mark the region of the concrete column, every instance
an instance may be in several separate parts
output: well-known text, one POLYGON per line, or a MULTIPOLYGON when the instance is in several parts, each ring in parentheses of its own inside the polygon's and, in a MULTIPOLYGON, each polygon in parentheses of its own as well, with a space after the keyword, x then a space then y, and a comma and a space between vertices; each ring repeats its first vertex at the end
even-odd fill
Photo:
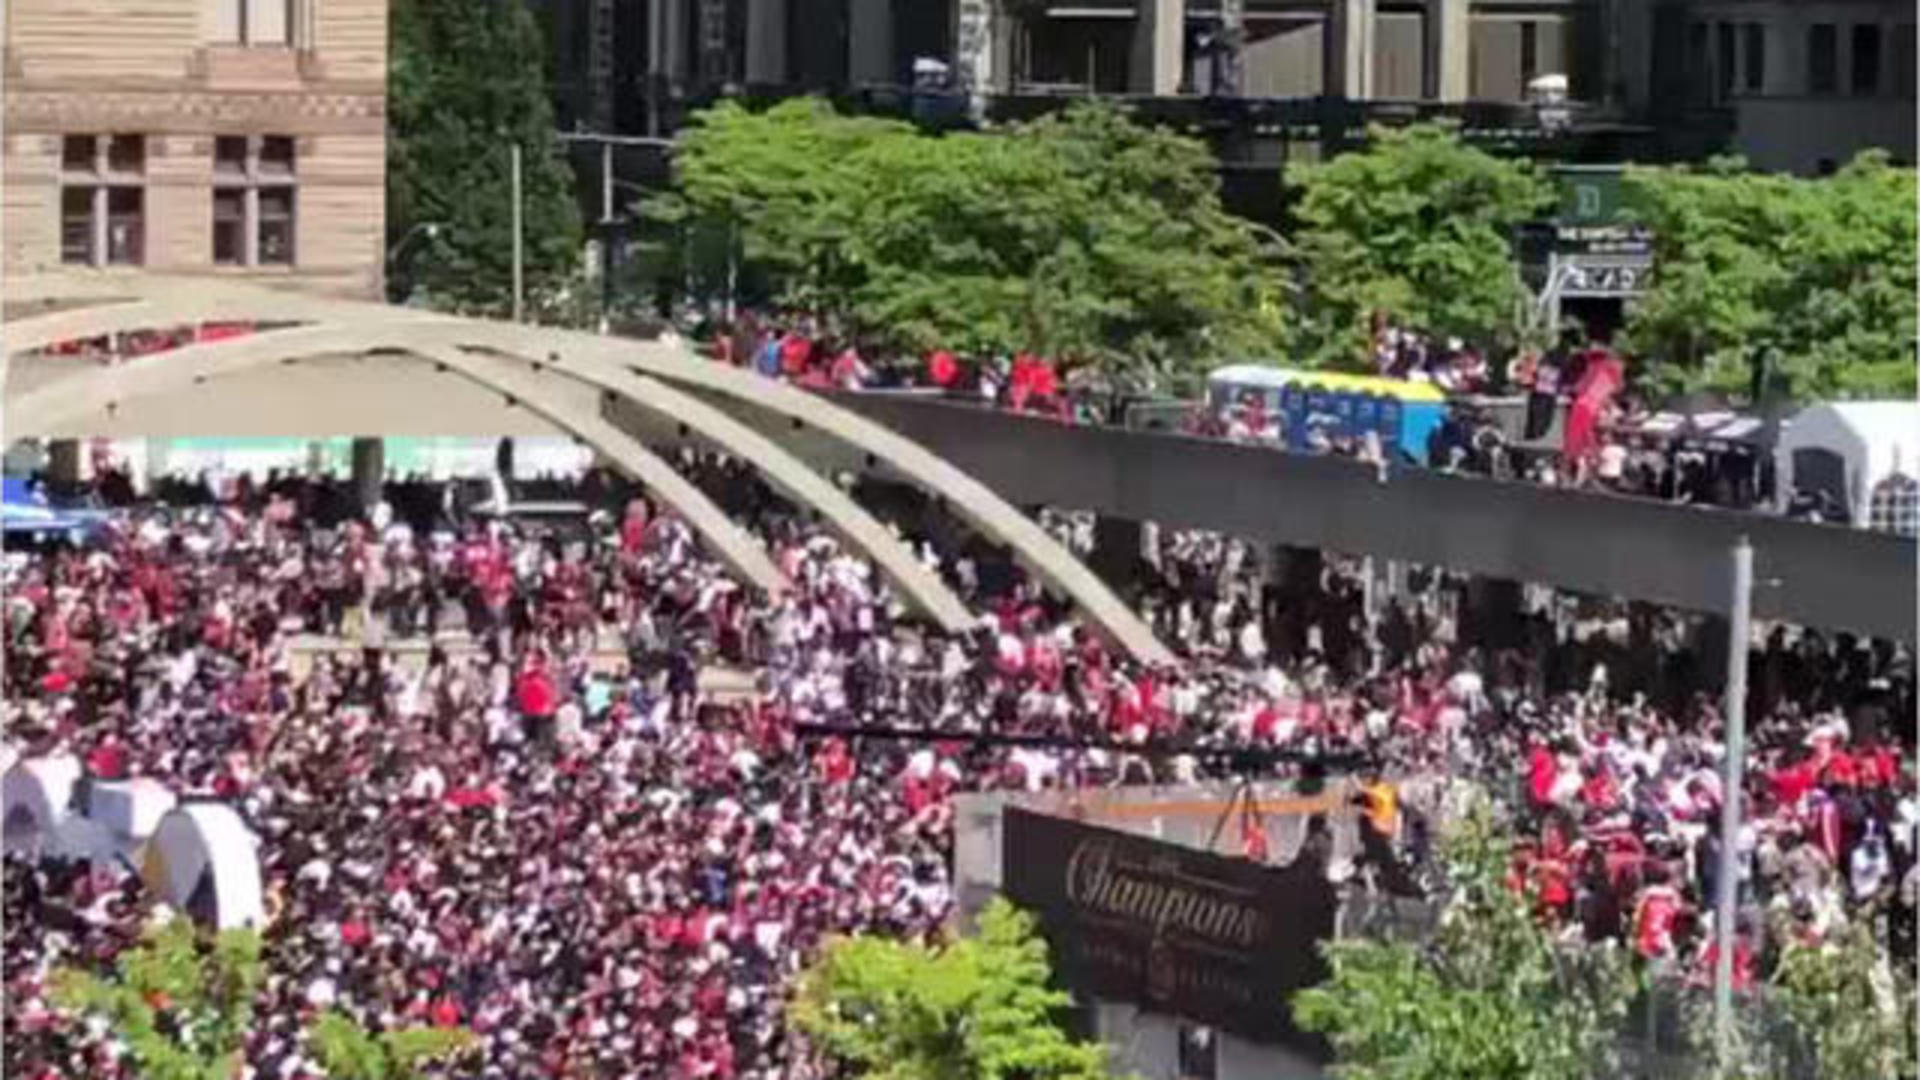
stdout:
POLYGON ((892 0, 849 0, 848 77, 852 84, 890 84, 896 81, 893 62, 893 37, 892 0))
POLYGON ((787 0, 749 0, 747 16, 747 31, 746 82, 751 86, 775 86, 785 83, 787 76, 787 0))
POLYGON ((1139 0, 1130 68, 1129 90, 1137 94, 1170 95, 1178 93, 1183 75, 1185 18, 1185 0, 1139 0))
POLYGON ((1330 14, 1325 34, 1324 94, 1330 97, 1362 100, 1372 98, 1376 7, 1374 0, 1330 0, 1330 14))
POLYGON ((1455 103, 1467 100, 1470 93, 1471 0, 1427 0, 1424 21, 1426 54, 1424 67, 1425 97, 1442 102, 1455 103))
POLYGON ((956 0, 953 6, 954 18, 954 73, 960 86, 970 93, 982 94, 994 90, 996 77, 994 37, 995 14, 993 0, 956 0))
POLYGON ((1088 560, 1090 567, 1111 587, 1122 590, 1134 583, 1142 555, 1143 527, 1140 521, 1103 515, 1096 518, 1093 548, 1088 560))
POLYGON ((385 475, 384 442, 380 437, 354 437, 351 447, 351 462, 353 489, 359 506, 363 512, 370 511, 382 498, 385 475))
POLYGON ((85 456, 82 443, 74 439, 59 439, 49 442, 48 449, 46 482, 49 489, 56 492, 66 493, 78 489, 84 481, 85 456))

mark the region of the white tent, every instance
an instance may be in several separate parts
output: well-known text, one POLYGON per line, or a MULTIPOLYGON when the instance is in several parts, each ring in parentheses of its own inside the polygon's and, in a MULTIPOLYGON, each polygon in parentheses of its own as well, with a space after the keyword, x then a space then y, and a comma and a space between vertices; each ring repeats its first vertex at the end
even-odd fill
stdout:
POLYGON ((31 854, 56 853, 58 832, 62 820, 67 817, 71 794, 81 772, 80 761, 70 756, 20 760, 0 778, 0 802, 3 806, 4 849, 8 852, 21 852, 31 854))
POLYGON ((1920 477, 1920 403, 1912 401, 1832 402, 1812 406, 1795 415, 1787 424, 1776 446, 1777 489, 1783 510, 1797 489, 1839 488, 1832 493, 1843 499, 1854 525, 1864 527, 1868 522, 1870 496, 1878 483, 1897 472, 1920 477))
POLYGON ((265 925, 264 900, 257 840, 231 807, 212 803, 194 803, 176 807, 165 815, 146 847, 141 873, 150 888, 174 907, 219 930, 265 925))

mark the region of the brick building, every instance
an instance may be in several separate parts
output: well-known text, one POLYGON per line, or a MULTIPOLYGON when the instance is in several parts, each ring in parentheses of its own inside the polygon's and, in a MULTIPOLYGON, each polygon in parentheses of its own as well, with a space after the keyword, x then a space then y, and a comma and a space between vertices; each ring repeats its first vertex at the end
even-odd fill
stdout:
POLYGON ((7 0, 4 59, 4 268, 11 273, 92 267, 102 272, 208 272, 286 279, 320 292, 373 297, 379 295, 385 246, 386 0, 7 0))

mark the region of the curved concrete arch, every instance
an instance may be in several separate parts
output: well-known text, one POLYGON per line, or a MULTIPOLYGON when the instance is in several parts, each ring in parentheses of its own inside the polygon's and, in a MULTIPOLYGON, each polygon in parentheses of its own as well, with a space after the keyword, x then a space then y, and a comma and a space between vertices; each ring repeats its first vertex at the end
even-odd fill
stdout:
POLYGON ((548 331, 491 322, 464 322, 457 328, 462 342, 544 357, 560 371, 595 364, 615 364, 709 390, 804 423, 884 460, 903 475, 941 496, 977 530, 1006 544, 1043 582, 1078 605, 1087 621, 1116 644, 1143 660, 1163 664, 1175 659, 1141 619, 1083 563, 1032 520, 969 475, 894 430, 840 408, 818 396, 743 370, 694 358, 672 347, 565 331, 548 331))
MULTIPOLYGON (((701 399, 618 365, 589 362, 553 369, 562 375, 597 386, 643 409, 677 420, 731 455, 752 464, 773 488, 799 505, 810 507, 853 549, 867 554, 912 606, 951 632, 962 632, 976 623, 971 611, 910 549, 842 490, 768 438, 701 399)), ((534 361, 535 366, 545 371, 545 363, 534 361)))
MULTIPOLYGON (((1169 663, 1173 658, 1143 621, 1082 563, 1031 520, 978 481, 891 429, 785 384, 733 368, 700 360, 673 346, 601 337, 580 332, 422 313, 397 316, 385 305, 293 297, 250 286, 222 287, 221 318, 362 320, 374 316, 395 332, 419 335, 418 344, 478 348, 541 360, 565 372, 575 361, 617 365, 712 391, 811 426, 887 462, 907 478, 941 497, 983 534, 1005 543, 1040 580, 1077 604, 1086 620, 1109 640, 1144 660, 1169 663)), ((155 304, 149 325, 189 321, 182 313, 205 309, 170 297, 155 304)), ((169 362, 213 363, 227 341, 189 347, 166 355, 169 362)), ((45 404, 65 409, 67 400, 89 394, 98 401, 98 378, 87 387, 47 386, 45 404)), ((350 338, 355 328, 338 326, 317 332, 317 340, 336 342, 350 338)), ((135 363, 104 370, 125 372, 152 365, 135 363)), ((151 383, 158 387, 180 384, 163 376, 151 383)), ((346 350, 347 346, 328 344, 310 351, 346 350)), ((154 289, 144 294, 158 298, 166 290, 154 289)), ((153 392, 129 387, 126 395, 153 392)))
POLYGON ((583 413, 514 365, 466 354, 449 346, 408 339, 397 321, 355 328, 307 326, 271 331, 192 346, 114 367, 94 368, 6 401, 5 429, 15 436, 32 436, 84 415, 110 409, 115 402, 161 393, 204 380, 284 360, 329 351, 368 351, 395 347, 414 354, 399 362, 437 363, 485 387, 496 390, 595 447, 644 484, 687 520, 720 560, 744 580, 769 592, 781 592, 788 583, 758 542, 659 456, 594 413, 583 413))
MULTIPOLYGON (((666 463, 601 417, 584 415, 553 399, 522 364, 468 353, 402 335, 402 329, 439 321, 395 317, 370 327, 343 328, 331 325, 299 325, 172 351, 165 356, 92 371, 96 376, 83 385, 67 378, 8 400, 8 430, 25 435, 40 434, 74 418, 190 381, 218 377, 305 353, 399 348, 419 354, 523 401, 535 412, 607 453, 681 512, 744 579, 769 590, 786 583, 759 547, 666 463)), ((705 402, 614 364, 566 375, 621 395, 640 407, 679 419, 737 456, 754 463, 777 489, 819 513, 849 544, 873 558, 910 604, 949 631, 963 631, 973 620, 965 604, 902 543, 843 492, 765 437, 705 402)))
POLYGON ((596 414, 586 414, 560 399, 533 374, 506 360, 469 354, 447 346, 423 346, 416 351, 422 360, 439 364, 486 387, 511 396, 518 403, 588 443, 650 489, 682 516, 713 550, 717 557, 744 580, 770 593, 783 592, 789 583, 756 539, 661 457, 596 414))

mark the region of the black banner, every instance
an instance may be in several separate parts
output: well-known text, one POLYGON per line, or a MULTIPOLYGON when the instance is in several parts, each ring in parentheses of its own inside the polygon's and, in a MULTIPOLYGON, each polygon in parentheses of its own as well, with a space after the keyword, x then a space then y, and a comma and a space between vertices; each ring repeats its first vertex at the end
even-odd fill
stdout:
POLYGON ((1003 874, 1005 894, 1039 918, 1056 973, 1068 988, 1219 1027, 1256 1041, 1281 1044, 1322 1061, 1328 1057, 1325 1041, 1292 1025, 1290 995, 1325 979, 1328 971, 1316 945, 1333 935, 1336 901, 1323 869, 1302 864, 1276 868, 1007 806, 1003 826, 1003 874))

